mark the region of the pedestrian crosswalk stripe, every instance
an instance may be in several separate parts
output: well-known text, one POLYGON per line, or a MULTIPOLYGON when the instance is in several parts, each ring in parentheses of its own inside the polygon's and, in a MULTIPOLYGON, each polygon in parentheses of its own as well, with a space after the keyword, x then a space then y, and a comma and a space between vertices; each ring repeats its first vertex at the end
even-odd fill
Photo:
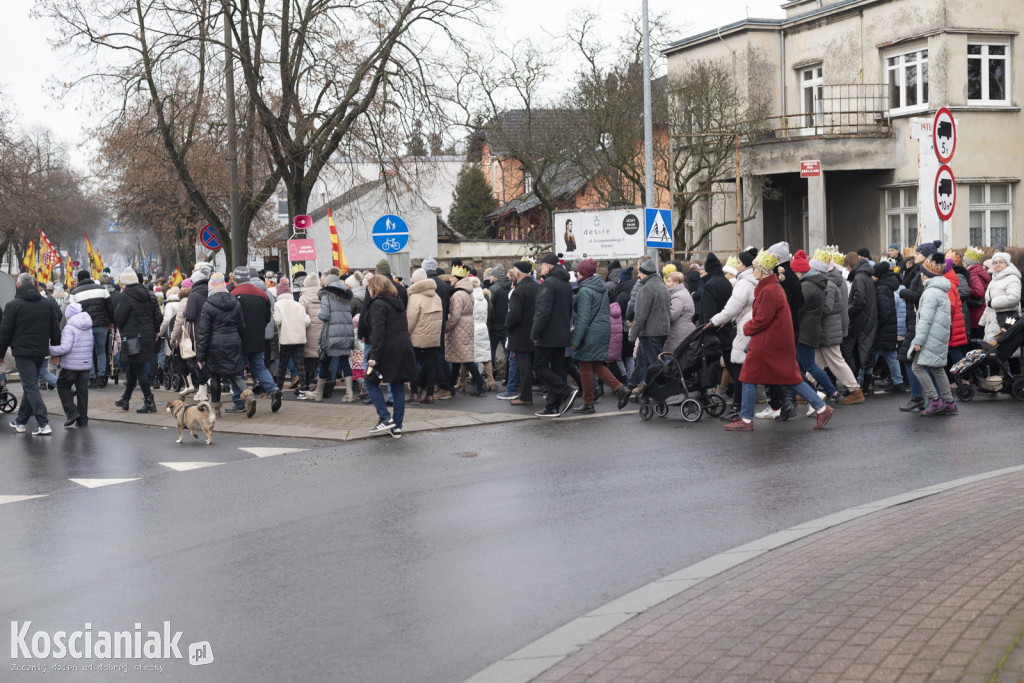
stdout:
POLYGON ((305 451, 310 449, 298 448, 281 448, 259 447, 242 447, 239 449, 249 453, 259 458, 270 457, 285 454, 305 451))
POLYGON ((45 495, 42 494, 38 495, 0 495, 0 505, 4 504, 45 497, 45 495))
POLYGON ((135 481, 139 480, 139 478, 123 478, 121 479, 70 479, 71 482, 90 488, 94 488, 123 483, 135 481))
POLYGON ((180 472, 186 471, 224 464, 225 463, 213 462, 163 462, 159 464, 180 472))

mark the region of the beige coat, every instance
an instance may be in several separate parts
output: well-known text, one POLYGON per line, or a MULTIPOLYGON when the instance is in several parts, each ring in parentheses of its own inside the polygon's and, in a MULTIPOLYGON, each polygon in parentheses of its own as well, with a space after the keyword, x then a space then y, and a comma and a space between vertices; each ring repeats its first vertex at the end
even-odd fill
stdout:
POLYGON ((445 360, 451 363, 474 363, 474 299, 472 295, 472 286, 469 278, 464 278, 455 284, 450 300, 449 314, 446 325, 445 350, 445 360))
POLYGON ((413 284, 408 290, 409 300, 407 310, 407 320, 413 347, 418 348, 435 348, 440 347, 443 321, 443 308, 441 300, 436 293, 436 283, 431 278, 413 284))
POLYGON ((279 330, 279 344, 286 345, 306 344, 306 329, 310 324, 310 318, 301 305, 289 294, 278 298, 274 306, 273 315, 274 324, 279 330))
POLYGON ((317 358, 319 354, 319 345, 323 322, 318 318, 321 302, 315 276, 310 278, 311 282, 309 287, 304 287, 300 295, 299 302, 303 307, 311 322, 306 330, 306 340, 303 354, 304 358, 317 358))

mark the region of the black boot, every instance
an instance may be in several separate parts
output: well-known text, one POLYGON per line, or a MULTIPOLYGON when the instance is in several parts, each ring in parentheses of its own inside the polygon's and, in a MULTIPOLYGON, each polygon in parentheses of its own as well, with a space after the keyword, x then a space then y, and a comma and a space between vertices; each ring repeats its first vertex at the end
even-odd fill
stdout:
POLYGON ((477 382, 476 389, 469 393, 471 396, 476 397, 483 396, 486 392, 486 387, 484 382, 482 378, 477 382))
POLYGON ((795 415, 796 410, 795 403, 793 400, 787 398, 783 400, 780 410, 780 414, 774 419, 784 421, 789 419, 795 415))
POLYGON ((923 398, 914 398, 913 396, 907 404, 899 409, 902 412, 914 412, 922 410, 925 406, 925 402, 923 398))
POLYGON ((155 404, 154 397, 152 395, 144 397, 144 405, 135 411, 140 414, 147 413, 155 413, 157 412, 155 404))
POLYGON ((124 411, 128 411, 130 406, 129 404, 130 400, 130 394, 123 394, 122 397, 115 401, 115 405, 120 408, 124 411))

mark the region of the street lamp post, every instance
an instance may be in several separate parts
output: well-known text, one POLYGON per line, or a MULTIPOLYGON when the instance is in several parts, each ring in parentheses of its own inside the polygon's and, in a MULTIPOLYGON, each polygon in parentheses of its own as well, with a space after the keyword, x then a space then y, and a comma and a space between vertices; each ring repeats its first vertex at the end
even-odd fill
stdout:
MULTIPOLYGON (((646 208, 656 208, 653 161, 653 135, 651 81, 651 62, 648 11, 648 0, 642 0, 643 73, 644 115, 644 120, 645 204, 646 208)), ((658 261, 658 251, 654 248, 649 248, 648 253, 657 267, 658 261)), ((674 234, 673 226, 669 226, 669 230, 674 234)))

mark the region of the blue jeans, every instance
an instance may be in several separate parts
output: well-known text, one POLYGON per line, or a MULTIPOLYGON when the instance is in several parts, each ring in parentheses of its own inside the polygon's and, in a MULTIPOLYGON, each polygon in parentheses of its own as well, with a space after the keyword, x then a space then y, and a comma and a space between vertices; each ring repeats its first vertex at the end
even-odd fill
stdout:
POLYGON ((38 377, 39 382, 49 384, 56 385, 57 381, 56 375, 49 370, 48 363, 44 362, 41 366, 38 377))
MULTIPOLYGON (((757 385, 744 382, 742 385, 742 398, 741 417, 746 420, 753 420, 757 395, 757 385)), ((813 389, 804 381, 799 384, 787 387, 803 398, 816 410, 820 410, 825 404, 813 389)))
MULTIPOLYGON (((261 385, 268 396, 272 396, 277 389, 277 385, 273 377, 265 365, 264 354, 263 350, 255 353, 243 354, 243 363, 248 365, 253 379, 261 385)), ((240 396, 240 389, 232 383, 232 398, 234 403, 239 406, 243 405, 240 396)))
MULTIPOLYGON (((369 378, 370 374, 370 370, 368 368, 368 363, 367 359, 369 358, 372 347, 370 343, 366 342, 364 345, 364 362, 363 360, 365 378, 369 378)), ((390 386, 387 388, 386 400, 395 403, 393 396, 393 392, 390 386)), ((404 413, 404 389, 400 392, 403 396, 403 415, 404 413)))
MULTIPOLYGON (((392 418, 387 409, 386 401, 380 387, 380 381, 372 370, 367 372, 364 383, 368 395, 377 412, 378 416, 381 420, 387 420, 392 418)), ((390 392, 393 396, 393 417, 396 427, 401 428, 403 423, 405 408, 405 393, 402 381, 389 384, 390 392)))
POLYGON ((106 352, 106 344, 108 331, 106 327, 94 327, 92 331, 93 337, 93 346, 95 362, 93 367, 90 372, 90 380, 98 376, 106 376, 106 365, 107 361, 106 352))
POLYGON ((635 366, 629 382, 630 386, 637 386, 644 381, 646 373, 649 367, 657 361, 657 356, 662 352, 667 336, 662 335, 660 336, 640 337, 637 342, 641 347, 639 355, 639 359, 635 366))
MULTIPOLYGON (((826 394, 831 395, 837 391, 827 374, 816 363, 815 354, 816 348, 805 345, 797 342, 796 349, 796 357, 801 373, 810 372, 819 386, 826 394)), ((791 387, 788 394, 791 399, 796 392, 791 387)))
POLYGON ((48 413, 40 391, 38 378, 45 359, 41 357, 19 357, 14 358, 17 370, 20 377, 23 391, 23 397, 19 407, 16 423, 20 425, 26 425, 31 417, 35 415, 38 426, 48 425, 48 413))
POLYGON ((508 354, 508 369, 506 387, 505 391, 512 393, 517 392, 519 387, 520 378, 516 354, 513 352, 508 354))

